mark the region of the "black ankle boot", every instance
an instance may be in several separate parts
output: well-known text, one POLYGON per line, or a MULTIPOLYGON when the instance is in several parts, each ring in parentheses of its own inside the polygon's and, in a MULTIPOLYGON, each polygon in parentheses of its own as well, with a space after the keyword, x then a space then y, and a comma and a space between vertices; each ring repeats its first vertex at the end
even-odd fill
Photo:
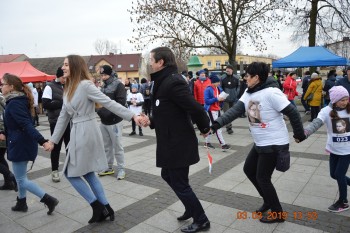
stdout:
POLYGON ((4 185, 0 187, 0 190, 15 190, 17 192, 18 190, 16 181, 14 176, 11 172, 4 180, 4 185))
POLYGON ((98 221, 101 222, 99 221, 104 221, 105 219, 109 217, 110 219, 110 221, 114 221, 115 220, 114 211, 108 203, 106 206, 105 204, 105 208, 106 208, 108 212, 105 216, 105 214, 102 215, 98 221))
POLYGON ((93 214, 91 219, 87 222, 90 223, 91 223, 99 221, 102 218, 100 217, 106 216, 108 215, 108 211, 104 205, 102 204, 97 200, 90 204, 93 210, 93 214))
POLYGON ((11 211, 16 211, 27 212, 28 208, 26 201, 26 198, 21 198, 20 200, 17 196, 17 201, 16 205, 11 208, 13 210, 11 211))
POLYGON ((43 203, 48 207, 49 211, 47 213, 48 215, 52 215, 50 214, 52 213, 59 202, 57 199, 47 194, 45 194, 43 198, 39 201, 43 203))

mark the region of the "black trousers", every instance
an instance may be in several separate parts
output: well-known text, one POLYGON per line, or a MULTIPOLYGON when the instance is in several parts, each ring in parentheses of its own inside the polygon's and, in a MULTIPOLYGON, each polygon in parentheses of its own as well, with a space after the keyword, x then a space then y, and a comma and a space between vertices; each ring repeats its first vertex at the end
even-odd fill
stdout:
POLYGON ((161 173, 162 178, 164 179, 173 190, 185 207, 185 212, 189 213, 193 218, 194 222, 199 223, 203 223, 208 220, 203 208, 200 202, 193 191, 189 184, 189 180, 188 176, 189 172, 189 167, 183 167, 185 168, 170 169, 162 168, 161 173))
POLYGON ((271 207, 271 211, 282 211, 281 205, 275 189, 271 181, 271 177, 276 166, 276 153, 258 153, 254 146, 249 153, 246 159, 244 166, 244 171, 248 178, 253 184, 259 193, 263 197, 264 203, 271 207))
MULTIPOLYGON (((58 170, 59 166, 59 159, 62 142, 64 141, 66 152, 67 154, 67 147, 70 140, 70 125, 68 125, 63 135, 58 144, 55 144, 53 149, 51 152, 51 165, 52 171, 58 170)), ((51 135, 53 134, 56 123, 50 123, 50 127, 51 135)))
POLYGON ((317 116, 320 111, 320 106, 311 106, 311 121, 316 118, 317 118, 317 116))
MULTIPOLYGON (((136 132, 136 121, 135 123, 134 119, 132 119, 132 131, 135 132, 136 132)), ((142 132, 142 128, 139 126, 138 125, 139 131, 140 132, 142 132)))
POLYGON ((6 148, 0 148, 0 173, 4 176, 4 180, 6 181, 11 173, 11 170, 10 172, 8 164, 5 158, 6 148))
POLYGON ((149 99, 144 99, 144 103, 143 106, 145 115, 150 116, 151 114, 151 100, 149 99))

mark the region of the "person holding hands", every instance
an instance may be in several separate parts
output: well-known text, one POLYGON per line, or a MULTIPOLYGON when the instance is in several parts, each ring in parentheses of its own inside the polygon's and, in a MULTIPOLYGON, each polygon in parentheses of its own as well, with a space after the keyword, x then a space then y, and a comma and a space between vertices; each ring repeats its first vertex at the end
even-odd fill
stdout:
POLYGON ((136 115, 124 106, 109 98, 98 89, 90 79, 87 65, 82 57, 77 55, 70 55, 65 58, 62 68, 66 82, 64 87, 63 106, 54 131, 49 142, 50 146, 50 150, 60 141, 68 124, 71 124, 70 142, 66 158, 63 169, 63 172, 68 180, 77 191, 91 206, 93 210, 92 218, 87 222, 91 223, 104 220, 109 217, 112 222, 114 219, 114 211, 109 204, 106 198, 102 184, 94 172, 100 172, 106 170, 108 166, 107 160, 105 154, 101 131, 97 122, 97 115, 95 111, 95 103, 99 104, 125 120, 134 119, 137 124, 141 125, 142 118, 136 115), (87 184, 83 179, 87 180, 87 184))
POLYGON ((6 140, 7 146, 7 159, 12 162, 13 171, 18 187, 18 192, 17 203, 11 210, 16 211, 27 212, 28 208, 26 200, 26 193, 28 191, 39 197, 41 202, 47 206, 49 210, 47 213, 49 216, 53 212, 59 201, 45 192, 42 188, 32 181, 27 178, 27 166, 29 161, 32 161, 32 168, 38 153, 38 144, 44 147, 45 150, 49 150, 51 146, 47 139, 44 138, 35 128, 32 121, 32 116, 34 116, 34 102, 32 93, 28 86, 23 84, 20 78, 14 75, 6 73, 2 78, 1 83, 1 90, 6 100, 6 104, 4 118, 5 131, 0 133, 0 140, 6 140))
MULTIPOLYGON (((323 108, 321 110, 317 116, 304 130, 306 137, 308 137, 314 133, 325 124, 327 129, 327 135, 326 150, 330 155, 329 160, 330 176, 338 182, 339 197, 337 201, 328 207, 328 211, 338 213, 349 209, 349 206, 347 196, 347 186, 350 186, 350 178, 346 175, 350 164, 350 138, 349 125, 350 113, 349 92, 342 86, 334 86, 329 90, 330 104, 323 108)), ((295 138, 295 140, 298 144, 301 141, 295 138)))

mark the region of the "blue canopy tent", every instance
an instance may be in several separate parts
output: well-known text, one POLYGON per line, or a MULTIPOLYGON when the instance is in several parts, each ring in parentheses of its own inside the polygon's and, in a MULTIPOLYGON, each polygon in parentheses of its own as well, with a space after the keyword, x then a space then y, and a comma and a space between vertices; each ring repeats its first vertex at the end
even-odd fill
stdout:
POLYGON ((326 48, 319 46, 314 47, 301 47, 299 48, 291 54, 281 59, 272 62, 272 68, 287 68, 302 67, 337 66, 343 66, 350 65, 349 60, 345 58, 339 56, 331 52, 326 48))

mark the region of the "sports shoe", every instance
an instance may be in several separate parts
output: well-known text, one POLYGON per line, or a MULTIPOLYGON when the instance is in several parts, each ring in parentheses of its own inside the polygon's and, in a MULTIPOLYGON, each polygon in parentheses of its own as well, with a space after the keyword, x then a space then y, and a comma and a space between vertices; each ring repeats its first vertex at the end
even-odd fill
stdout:
POLYGON ((100 176, 111 175, 112 175, 116 172, 111 168, 108 169, 97 174, 100 176))
POLYGON ((60 179, 58 170, 54 170, 56 171, 52 171, 51 175, 52 177, 52 181, 56 183, 56 182, 60 182, 60 179))
POLYGON ((312 113, 309 111, 305 111, 305 115, 310 115, 312 113))
POLYGON ((133 131, 128 135, 131 136, 137 134, 135 133, 137 132, 133 131))
POLYGON ((349 209, 349 206, 347 202, 340 200, 338 200, 338 201, 329 207, 328 208, 329 211, 332 212, 337 213, 342 212, 349 209))
POLYGON ((121 170, 119 170, 117 177, 118 180, 123 180, 125 177, 125 172, 122 168, 121 170))
POLYGON ((215 147, 210 143, 205 143, 204 147, 210 149, 215 149, 215 147))
POLYGON ((230 145, 226 144, 225 144, 221 146, 222 151, 224 152, 230 149, 231 148, 230 145))

